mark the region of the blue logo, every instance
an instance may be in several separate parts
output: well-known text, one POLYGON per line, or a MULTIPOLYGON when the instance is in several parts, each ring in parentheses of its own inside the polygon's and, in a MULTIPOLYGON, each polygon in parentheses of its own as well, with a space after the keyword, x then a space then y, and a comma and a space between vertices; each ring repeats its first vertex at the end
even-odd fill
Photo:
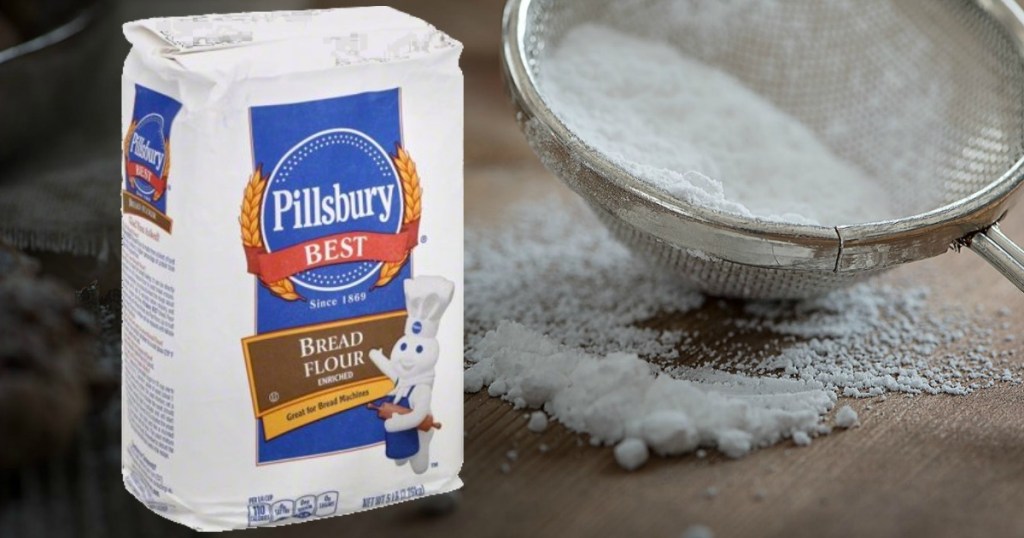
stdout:
MULTIPOLYGON (((281 249, 316 239, 352 231, 397 234, 402 228, 403 200, 401 183, 390 156, 376 141, 360 131, 347 128, 335 128, 316 133, 293 146, 277 164, 269 178, 269 186, 263 201, 261 225, 267 251, 272 253, 281 249)), ((378 274, 382 261, 357 261, 330 265, 297 273, 292 278, 295 283, 307 289, 324 292, 342 291, 364 283, 378 274)), ((339 258, 356 255, 369 246, 355 237, 337 244, 335 253, 339 258)), ((317 256, 328 255, 319 248, 317 256)))
POLYGON ((138 164, 139 168, 132 168, 132 173, 128 175, 137 192, 147 199, 152 200, 162 194, 164 185, 162 179, 168 163, 166 150, 167 142, 163 135, 165 120, 161 115, 154 113, 142 118, 132 133, 129 143, 128 159, 130 163, 138 164))
POLYGON ((165 195, 167 191, 171 164, 170 139, 172 124, 182 105, 174 99, 141 86, 136 86, 136 99, 134 107, 132 123, 129 127, 124 144, 125 188, 128 192, 155 206, 161 213, 166 211, 165 195))
MULTIPOLYGON (((256 330, 259 334, 403 310, 406 302, 402 282, 412 274, 413 259, 409 242, 418 238, 404 221, 407 210, 400 170, 396 170, 402 142, 401 91, 392 89, 313 101, 253 107, 251 111, 253 170, 267 171, 265 186, 259 208, 259 234, 264 251, 251 254, 260 259, 256 290, 256 330), (268 285, 283 280, 292 283, 301 300, 285 300, 268 285), (387 284, 378 285, 387 262, 393 270, 387 284), (395 249, 407 251, 407 259, 398 264, 392 254, 395 249)), ((258 463, 269 463, 367 446, 384 440, 377 413, 362 406, 315 421, 267 441, 261 421, 257 420, 258 463)))

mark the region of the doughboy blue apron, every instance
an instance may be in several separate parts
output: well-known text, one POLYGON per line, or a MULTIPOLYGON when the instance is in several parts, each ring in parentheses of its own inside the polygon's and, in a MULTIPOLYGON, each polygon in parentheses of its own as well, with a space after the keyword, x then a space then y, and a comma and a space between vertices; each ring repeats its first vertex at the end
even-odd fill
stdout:
MULTIPOLYGON (((419 444, 418 429, 415 427, 409 429, 395 432, 385 432, 386 454, 388 458, 397 460, 410 458, 419 451, 419 444)), ((409 388, 401 398, 396 393, 394 403, 400 406, 411 409, 409 401, 409 395, 415 386, 409 388)))

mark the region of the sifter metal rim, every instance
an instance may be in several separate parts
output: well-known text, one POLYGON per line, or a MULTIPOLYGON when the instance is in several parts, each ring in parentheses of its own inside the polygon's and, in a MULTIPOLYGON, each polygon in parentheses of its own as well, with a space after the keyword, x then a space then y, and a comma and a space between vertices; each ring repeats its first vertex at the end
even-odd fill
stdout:
MULTIPOLYGON (((942 254, 972 234, 984 230, 1001 220, 1022 191, 1024 180, 1024 156, 1005 173, 971 195, 939 208, 899 219, 833 227, 769 222, 706 208, 681 201, 632 176, 570 131, 548 106, 539 91, 530 63, 528 39, 529 10, 539 0, 509 0, 504 12, 502 58, 506 84, 521 123, 536 148, 544 145, 549 158, 567 161, 573 155, 583 166, 572 174, 555 174, 581 196, 619 219, 673 247, 704 257, 709 256, 745 265, 805 271, 847 273, 881 269, 942 254)), ((1024 9, 1014 0, 971 0, 1004 28, 1024 58, 1024 9)))

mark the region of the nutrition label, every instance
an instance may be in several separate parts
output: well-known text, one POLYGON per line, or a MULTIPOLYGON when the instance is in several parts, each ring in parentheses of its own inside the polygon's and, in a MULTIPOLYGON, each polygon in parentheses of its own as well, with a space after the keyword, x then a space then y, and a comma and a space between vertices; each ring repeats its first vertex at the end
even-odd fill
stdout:
POLYGON ((336 513, 338 506, 338 491, 330 491, 315 495, 308 495, 293 499, 277 499, 272 494, 249 498, 248 512, 249 526, 258 526, 293 519, 306 519, 312 517, 326 517, 336 513))
POLYGON ((162 361, 173 359, 174 351, 170 339, 174 334, 174 322, 175 290, 173 286, 175 266, 175 260, 152 246, 154 239, 143 226, 127 217, 128 221, 123 228, 123 276, 124 280, 122 341, 124 365, 124 395, 127 405, 127 421, 141 442, 157 454, 165 458, 174 453, 175 421, 174 390, 158 381, 152 374, 162 361))
POLYGON ((133 317, 148 324, 156 330, 169 337, 174 337, 174 289, 170 280, 165 278, 175 272, 175 263, 174 259, 158 251, 144 242, 145 238, 136 229, 129 227, 123 231, 123 250, 124 308, 126 312, 126 318, 133 317))
POLYGON ((140 439, 151 449, 166 458, 174 452, 174 420, 173 389, 161 384, 148 375, 145 365, 135 361, 140 355, 137 345, 129 345, 126 337, 124 355, 131 357, 130 362, 125 363, 125 375, 124 379, 125 397, 129 403, 128 414, 129 423, 140 439))
POLYGON ((165 512, 169 510, 170 506, 160 501, 161 497, 168 494, 172 494, 173 490, 164 482, 164 478, 157 470, 157 464, 149 460, 135 444, 130 444, 127 449, 126 458, 133 464, 131 467, 132 471, 128 476, 125 483, 133 492, 137 496, 151 508, 160 512, 165 512))

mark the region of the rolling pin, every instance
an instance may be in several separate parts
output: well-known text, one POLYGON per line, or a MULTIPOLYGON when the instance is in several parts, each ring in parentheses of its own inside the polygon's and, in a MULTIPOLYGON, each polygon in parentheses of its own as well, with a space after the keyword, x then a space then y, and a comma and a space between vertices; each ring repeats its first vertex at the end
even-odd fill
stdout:
MULTIPOLYGON (((371 403, 367 405, 368 408, 377 411, 379 419, 387 420, 397 413, 402 415, 410 413, 411 409, 392 403, 385 403, 379 406, 371 403)), ((427 415, 418 426, 417 429, 424 432, 429 432, 432 428, 441 429, 442 424, 438 422, 434 422, 432 415, 427 415)))

